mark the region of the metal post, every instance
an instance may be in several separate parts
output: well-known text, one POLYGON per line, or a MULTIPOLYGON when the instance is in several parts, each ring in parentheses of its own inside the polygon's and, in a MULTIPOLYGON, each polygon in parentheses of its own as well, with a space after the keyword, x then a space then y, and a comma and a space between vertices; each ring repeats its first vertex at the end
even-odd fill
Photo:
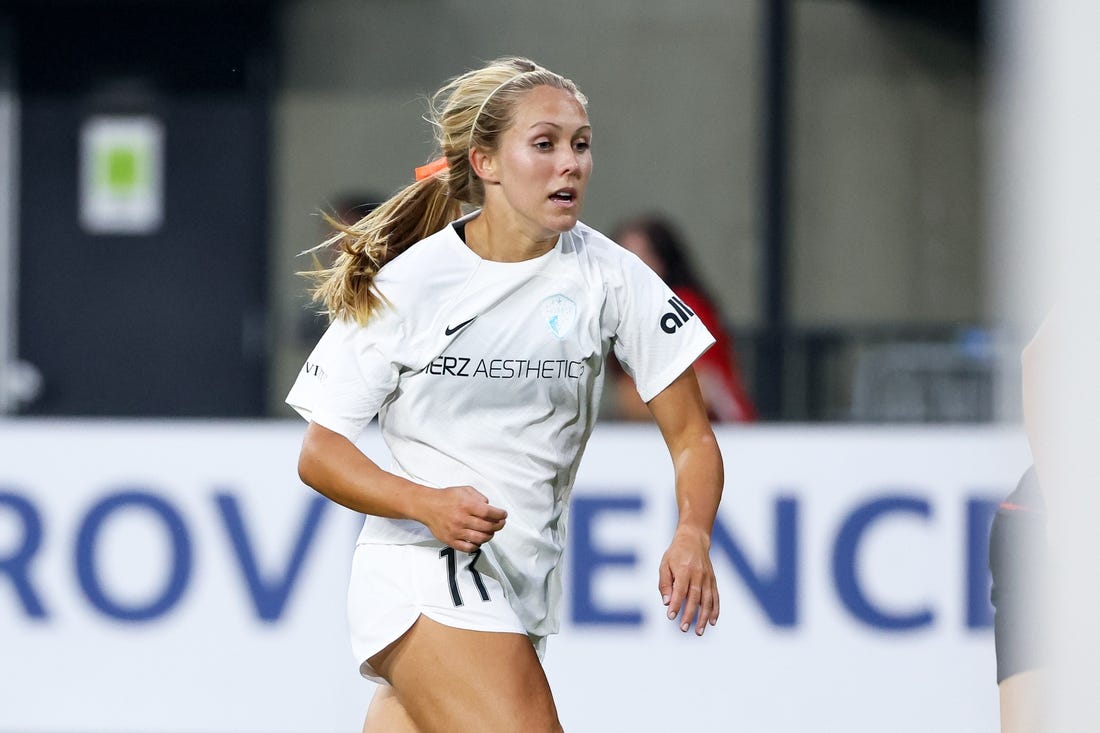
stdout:
POLYGON ((762 419, 782 419, 787 413, 784 397, 786 372, 785 345, 788 323, 787 300, 787 141, 788 92, 789 0, 764 0, 763 17, 763 126, 762 137, 763 217, 760 241, 760 268, 762 284, 762 334, 755 381, 756 399, 762 419))
POLYGON ((13 390, 17 349, 17 277, 18 273, 17 244, 18 160, 18 97, 14 75, 14 38, 10 17, 0 17, 0 415, 14 413, 16 400, 13 390))

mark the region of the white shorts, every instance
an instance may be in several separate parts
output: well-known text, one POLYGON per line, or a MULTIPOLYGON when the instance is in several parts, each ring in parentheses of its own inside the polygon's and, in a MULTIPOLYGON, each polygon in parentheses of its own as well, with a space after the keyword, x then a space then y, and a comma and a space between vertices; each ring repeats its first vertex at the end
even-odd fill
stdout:
MULTIPOLYGON (((403 635, 421 615, 448 626, 477 631, 527 633, 506 598, 500 583, 488 573, 478 571, 487 567, 487 560, 478 553, 469 554, 435 543, 398 545, 376 544, 360 544, 356 546, 353 558, 347 608, 352 648, 362 676, 379 684, 387 684, 367 662, 370 658, 403 635)), ((541 656, 544 639, 531 639, 541 656)))

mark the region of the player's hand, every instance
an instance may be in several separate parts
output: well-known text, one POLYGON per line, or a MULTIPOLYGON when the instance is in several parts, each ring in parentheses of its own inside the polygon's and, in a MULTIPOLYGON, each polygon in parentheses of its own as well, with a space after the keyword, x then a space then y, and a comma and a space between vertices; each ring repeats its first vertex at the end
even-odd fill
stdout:
POLYGON ((709 554, 710 538, 705 531, 689 527, 679 527, 668 549, 662 558, 659 573, 659 589, 670 620, 680 619, 680 630, 686 633, 694 621, 696 635, 702 636, 707 624, 715 625, 719 615, 719 596, 715 577, 709 554))
POLYGON ((456 486, 431 491, 422 521, 437 539, 454 549, 466 552, 474 552, 504 526, 507 514, 505 510, 490 505, 487 498, 471 486, 456 486))

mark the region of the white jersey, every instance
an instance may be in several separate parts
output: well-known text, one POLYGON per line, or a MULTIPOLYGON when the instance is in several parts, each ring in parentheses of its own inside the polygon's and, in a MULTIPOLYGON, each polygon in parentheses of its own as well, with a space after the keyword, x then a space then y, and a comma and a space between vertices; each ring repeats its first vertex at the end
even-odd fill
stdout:
MULTIPOLYGON (((354 441, 375 415, 393 459, 390 471, 433 488, 470 484, 508 514, 505 526, 482 550, 529 634, 543 636, 558 631, 561 555, 565 544, 568 499, 583 450, 596 420, 606 355, 612 347, 646 402, 663 390, 715 341, 700 321, 640 259, 580 222, 545 255, 521 262, 507 263, 480 259, 450 226, 414 245, 380 269, 375 283, 388 302, 364 325, 335 320, 313 351, 286 400, 303 416, 354 441)), ((367 515, 358 543, 413 543, 435 540, 424 524, 367 515)))

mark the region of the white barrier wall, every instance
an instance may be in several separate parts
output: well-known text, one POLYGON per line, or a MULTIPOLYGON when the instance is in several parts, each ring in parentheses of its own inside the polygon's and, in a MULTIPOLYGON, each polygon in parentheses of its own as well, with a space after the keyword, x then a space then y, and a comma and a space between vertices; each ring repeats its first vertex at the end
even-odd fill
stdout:
MULTIPOLYGON (((728 486, 712 548, 722 593, 722 620, 701 639, 682 634, 664 616, 656 588, 656 567, 676 521, 669 460, 655 428, 600 425, 585 456, 574 493, 562 634, 550 640, 547 667, 567 731, 733 730, 755 732, 994 732, 997 706, 986 564, 986 532, 994 503, 1010 490, 1029 461, 1022 433, 1007 429, 815 429, 762 427, 721 431, 728 486)), ((357 731, 374 686, 358 678, 346 641, 343 596, 358 518, 301 486, 295 468, 301 423, 103 422, 0 421, 0 732, 66 731, 268 733, 357 731)), ((383 461, 381 442, 372 431, 362 447, 383 461)))

